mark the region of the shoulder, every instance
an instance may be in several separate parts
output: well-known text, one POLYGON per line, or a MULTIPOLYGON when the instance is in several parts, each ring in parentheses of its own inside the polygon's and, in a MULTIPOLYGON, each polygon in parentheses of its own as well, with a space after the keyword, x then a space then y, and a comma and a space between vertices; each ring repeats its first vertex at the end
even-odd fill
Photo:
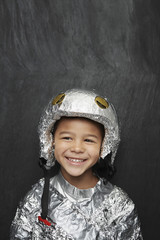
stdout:
POLYGON ((142 237, 140 229, 140 224, 135 205, 126 192, 120 188, 108 182, 103 188, 103 201, 99 202, 99 207, 97 208, 93 217, 94 221, 96 221, 96 225, 100 227, 100 231, 102 231, 106 238, 109 237, 109 239, 113 237, 113 239, 117 239, 116 235, 117 236, 119 236, 121 240, 122 239, 142 239, 142 237))
POLYGON ((28 191, 24 198, 23 202, 25 203, 27 201, 31 201, 31 203, 34 198, 36 200, 34 201, 39 201, 40 197, 41 198, 43 191, 44 184, 44 180, 43 178, 39 180, 36 184, 32 185, 31 189, 28 191))
POLYGON ((104 204, 106 204, 112 208, 112 211, 114 211, 114 213, 119 215, 120 213, 127 214, 131 213, 131 212, 135 211, 135 205, 132 200, 125 191, 115 185, 114 185, 109 182, 106 184, 106 188, 112 189, 111 190, 109 194, 105 194, 104 199, 104 204))
POLYGON ((125 223, 129 221, 131 222, 135 222, 138 221, 137 211, 135 205, 131 199, 126 192, 119 187, 115 186, 109 182, 105 185, 104 186, 103 197, 103 201, 101 201, 100 208, 98 208, 96 212, 102 215, 103 215, 103 217, 108 223, 108 224, 117 222, 118 223, 123 222, 125 223))
POLYGON ((25 213, 29 213, 28 214, 34 211, 34 212, 40 208, 42 194, 43 192, 44 180, 42 177, 36 184, 32 185, 31 189, 28 191, 24 198, 20 202, 17 209, 16 216, 17 217, 25 213))
POLYGON ((115 185, 113 185, 113 189, 111 193, 110 192, 110 197, 111 201, 115 202, 114 201, 115 198, 116 200, 116 202, 117 204, 123 201, 125 201, 125 203, 132 204, 133 204, 133 202, 126 192, 121 188, 115 185))
MULTIPOLYGON (((36 208, 40 208, 42 195, 43 194, 44 184, 45 181, 44 178, 42 178, 38 180, 38 182, 33 185, 32 186, 30 190, 28 191, 23 199, 23 200, 20 201, 18 208, 21 209, 25 208, 25 211, 29 211, 29 212, 36 208)), ((55 192, 54 185, 56 181, 56 177, 54 177, 50 179, 50 192, 55 192)))
POLYGON ((33 185, 31 189, 26 195, 23 200, 19 203, 14 220, 12 222, 10 232, 10 239, 15 239, 15 236, 17 237, 16 239, 23 239, 27 236, 30 237, 30 233, 32 232, 32 228, 35 222, 35 220, 39 214, 40 212, 40 206, 41 202, 40 200, 42 195, 44 182, 44 179, 40 179, 37 183, 33 185))

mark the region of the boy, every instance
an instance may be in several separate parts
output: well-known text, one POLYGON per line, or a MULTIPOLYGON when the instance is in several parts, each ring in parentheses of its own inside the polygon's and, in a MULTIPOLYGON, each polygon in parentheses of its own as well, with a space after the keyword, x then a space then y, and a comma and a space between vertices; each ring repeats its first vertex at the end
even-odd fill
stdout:
POLYGON ((11 228, 11 239, 65 239, 92 240, 96 239, 103 240, 108 239, 127 240, 132 239, 137 240, 142 238, 138 219, 134 204, 124 192, 119 188, 111 184, 108 180, 114 173, 114 160, 120 139, 117 118, 114 108, 106 99, 96 95, 94 92, 73 89, 59 95, 50 102, 40 122, 39 129, 41 148, 41 164, 45 173, 45 180, 41 179, 26 196, 18 209, 11 228), (52 178, 49 177, 52 173, 52 178))

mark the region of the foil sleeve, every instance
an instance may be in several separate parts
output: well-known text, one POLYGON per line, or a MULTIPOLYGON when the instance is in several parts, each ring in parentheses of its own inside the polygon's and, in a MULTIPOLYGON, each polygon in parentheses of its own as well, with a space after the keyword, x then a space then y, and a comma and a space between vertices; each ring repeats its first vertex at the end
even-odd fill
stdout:
POLYGON ((100 231, 101 236, 102 234, 102 239, 133 240, 143 240, 142 234, 141 232, 140 223, 135 205, 133 202, 124 191, 120 188, 115 186, 113 190, 109 196, 109 198, 107 197, 104 201, 102 205, 102 209, 100 208, 96 214, 95 218, 97 218, 96 222, 97 222, 101 230, 100 231), (101 218, 105 219, 105 221, 101 219, 101 218), (102 216, 103 213, 104 218, 102 216))
MULTIPOLYGON (((134 205, 133 204, 133 209, 132 211, 127 213, 128 212, 124 211, 124 215, 120 216, 119 217, 117 220, 117 239, 130 240, 143 240, 142 233, 141 234, 140 222, 137 213, 137 211, 134 205)), ((114 222, 113 223, 114 225, 114 222)))
POLYGON ((43 182, 41 179, 39 182, 32 187, 32 189, 28 192, 23 201, 21 201, 17 209, 15 217, 11 225, 10 232, 10 240, 17 239, 25 239, 27 240, 32 239, 32 233, 33 225, 35 225, 35 220, 36 218, 38 222, 38 217, 40 214, 40 207, 43 183, 43 182), (41 189, 41 191, 37 191, 37 189, 41 189))

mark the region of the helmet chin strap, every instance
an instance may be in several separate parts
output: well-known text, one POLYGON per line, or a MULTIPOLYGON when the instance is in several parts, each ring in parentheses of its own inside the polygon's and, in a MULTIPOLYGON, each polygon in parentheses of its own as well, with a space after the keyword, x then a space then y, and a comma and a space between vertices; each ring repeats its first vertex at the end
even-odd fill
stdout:
POLYGON ((46 169, 45 164, 46 164, 46 160, 44 158, 40 158, 39 163, 40 167, 43 169, 44 177, 44 185, 43 192, 41 200, 41 206, 42 210, 41 215, 42 219, 46 219, 48 214, 48 208, 49 192, 50 176, 51 175, 50 172, 52 171, 46 169))

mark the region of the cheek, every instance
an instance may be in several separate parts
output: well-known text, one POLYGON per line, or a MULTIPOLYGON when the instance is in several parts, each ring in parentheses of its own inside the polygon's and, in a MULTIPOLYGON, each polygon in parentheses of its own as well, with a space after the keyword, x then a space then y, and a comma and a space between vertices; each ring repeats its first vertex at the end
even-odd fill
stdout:
POLYGON ((58 144, 55 143, 54 151, 54 155, 57 160, 57 157, 60 153, 61 152, 58 144))
POLYGON ((55 142, 55 146, 54 153, 55 157, 61 156, 66 150, 67 148, 66 144, 64 143, 55 142))
POLYGON ((98 156, 100 155, 101 147, 101 145, 97 144, 99 145, 94 146, 91 150, 92 153, 98 156))
POLYGON ((98 148, 96 149, 94 149, 91 153, 92 159, 96 162, 97 162, 100 156, 100 149, 98 148))
POLYGON ((55 148, 54 155, 55 158, 60 164, 63 157, 63 151, 62 153, 59 149, 55 148))

